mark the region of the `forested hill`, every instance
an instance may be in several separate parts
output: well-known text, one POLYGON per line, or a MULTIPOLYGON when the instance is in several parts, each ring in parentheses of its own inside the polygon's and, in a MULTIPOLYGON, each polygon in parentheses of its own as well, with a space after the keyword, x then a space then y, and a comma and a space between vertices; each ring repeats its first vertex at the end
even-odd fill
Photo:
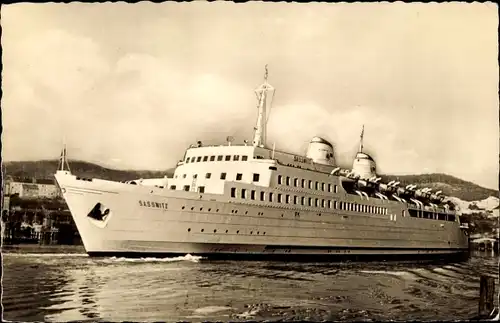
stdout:
MULTIPOLYGON (((486 199, 490 196, 498 197, 498 191, 482 187, 476 184, 445 174, 423 174, 419 175, 404 175, 400 176, 392 175, 381 175, 383 182, 388 182, 392 180, 400 181, 402 185, 415 184, 421 187, 427 187, 437 190, 441 190, 445 195, 457 197, 465 201, 473 201, 486 199)), ((160 171, 134 170, 120 170, 107 168, 92 163, 81 161, 70 161, 71 172, 81 177, 106 179, 108 180, 123 181, 141 178, 160 178, 166 175, 171 176, 174 170, 173 168, 167 169, 160 171)), ((58 160, 44 160, 40 161, 30 161, 7 162, 2 165, 7 174, 18 179, 24 178, 29 181, 31 178, 44 179, 54 179, 54 174, 58 166, 58 160)))

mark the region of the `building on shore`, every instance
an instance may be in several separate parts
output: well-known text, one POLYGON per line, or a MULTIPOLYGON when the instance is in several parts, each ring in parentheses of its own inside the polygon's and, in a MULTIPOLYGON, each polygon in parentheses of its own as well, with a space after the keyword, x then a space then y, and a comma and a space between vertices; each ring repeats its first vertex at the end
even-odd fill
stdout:
POLYGON ((29 179, 23 178, 14 178, 10 176, 7 176, 5 182, 5 194, 10 196, 15 195, 26 198, 32 198, 45 197, 49 198, 60 197, 61 193, 59 187, 55 183, 54 179, 37 179, 33 178, 29 179))

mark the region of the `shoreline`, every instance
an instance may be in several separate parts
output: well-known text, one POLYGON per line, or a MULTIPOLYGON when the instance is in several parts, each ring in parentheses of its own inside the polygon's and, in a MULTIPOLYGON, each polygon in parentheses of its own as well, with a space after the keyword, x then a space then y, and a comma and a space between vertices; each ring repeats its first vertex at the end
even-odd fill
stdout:
POLYGON ((2 253, 8 254, 19 253, 35 253, 54 254, 58 253, 77 254, 86 254, 86 252, 83 245, 49 245, 27 244, 17 244, 15 245, 3 245, 1 249, 2 253))

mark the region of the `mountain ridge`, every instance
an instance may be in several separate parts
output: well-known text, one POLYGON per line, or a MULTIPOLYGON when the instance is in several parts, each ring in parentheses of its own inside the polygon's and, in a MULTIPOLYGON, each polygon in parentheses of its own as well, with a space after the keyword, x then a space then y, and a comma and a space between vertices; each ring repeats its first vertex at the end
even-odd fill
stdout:
MULTIPOLYGON (((483 200, 491 196, 499 197, 499 191, 483 187, 472 182, 463 180, 453 176, 440 173, 432 173, 430 174, 400 175, 391 175, 389 174, 379 175, 384 183, 393 180, 400 181, 402 185, 415 184, 419 186, 427 187, 437 190, 441 190, 445 195, 459 198, 465 201, 472 201, 483 200)), ((82 177, 93 178, 99 178, 107 180, 122 181, 131 180, 141 178, 160 178, 166 176, 172 176, 175 168, 168 168, 164 170, 137 170, 115 169, 80 160, 71 160, 69 164, 72 172, 82 177)), ((33 178, 42 179, 54 179, 54 174, 58 167, 59 160, 40 160, 38 161, 14 161, 4 162, 2 166, 3 170, 5 176, 11 176, 16 179, 29 179, 33 178)))

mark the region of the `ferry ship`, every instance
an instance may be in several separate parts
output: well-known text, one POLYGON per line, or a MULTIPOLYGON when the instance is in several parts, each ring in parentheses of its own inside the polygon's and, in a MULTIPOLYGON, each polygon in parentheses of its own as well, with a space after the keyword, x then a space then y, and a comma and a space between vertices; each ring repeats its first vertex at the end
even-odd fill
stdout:
POLYGON ((166 257, 190 254, 215 259, 227 258, 232 259, 308 260, 363 259, 371 258, 389 260, 460 257, 468 254, 468 240, 467 229, 441 192, 414 185, 403 186, 398 182, 383 183, 376 173, 376 164, 373 158, 363 150, 363 126, 359 149, 349 170, 336 166, 333 144, 317 136, 311 139, 305 156, 279 151, 266 143, 268 111, 275 90, 268 82, 267 65, 264 81, 256 90, 258 114, 252 143, 234 144, 229 136, 226 144, 218 146, 205 146, 200 142, 187 148, 172 177, 133 180, 122 182, 91 178, 82 178, 71 173, 64 147, 59 168, 55 177, 75 222, 87 253, 91 256, 166 257))

